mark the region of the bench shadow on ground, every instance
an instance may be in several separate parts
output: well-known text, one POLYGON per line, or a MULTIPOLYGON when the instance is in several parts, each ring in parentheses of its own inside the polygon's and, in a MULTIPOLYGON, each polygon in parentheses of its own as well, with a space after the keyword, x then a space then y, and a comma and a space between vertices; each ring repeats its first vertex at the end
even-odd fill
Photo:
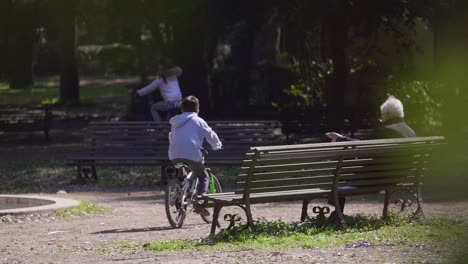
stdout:
MULTIPOLYGON (((175 229, 169 226, 162 226, 160 227, 154 227, 140 228, 120 229, 113 229, 100 231, 91 233, 91 234, 95 235, 110 234, 131 233, 150 232, 154 232, 171 230, 175 229)), ((184 224, 183 228, 192 227, 196 226, 196 224, 184 224)))

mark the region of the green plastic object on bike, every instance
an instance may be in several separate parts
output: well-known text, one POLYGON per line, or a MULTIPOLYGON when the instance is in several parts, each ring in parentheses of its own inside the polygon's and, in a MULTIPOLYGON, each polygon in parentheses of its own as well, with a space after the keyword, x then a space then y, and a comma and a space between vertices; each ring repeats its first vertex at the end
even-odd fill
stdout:
POLYGON ((213 177, 210 177, 209 186, 210 193, 216 193, 215 185, 213 177))

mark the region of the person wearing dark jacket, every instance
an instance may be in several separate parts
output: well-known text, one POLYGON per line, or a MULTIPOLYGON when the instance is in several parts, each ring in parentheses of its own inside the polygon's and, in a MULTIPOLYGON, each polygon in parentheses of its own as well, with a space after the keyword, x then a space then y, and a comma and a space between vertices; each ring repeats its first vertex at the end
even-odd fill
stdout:
MULTIPOLYGON (((416 137, 416 134, 412 128, 408 126, 404 120, 404 112, 403 105, 400 100, 399 100, 393 96, 389 96, 387 100, 382 104, 380 108, 381 116, 381 126, 373 131, 372 135, 367 139, 378 139, 399 138, 403 138, 416 137)), ((334 142, 351 141, 360 140, 341 135, 335 132, 329 132, 325 134, 334 142)), ((340 197, 339 201, 342 213, 344 211, 345 197, 340 197)), ((337 216, 337 212, 332 212, 330 216, 331 219, 335 219, 337 216)), ((328 204, 334 205, 330 199, 328 204)))

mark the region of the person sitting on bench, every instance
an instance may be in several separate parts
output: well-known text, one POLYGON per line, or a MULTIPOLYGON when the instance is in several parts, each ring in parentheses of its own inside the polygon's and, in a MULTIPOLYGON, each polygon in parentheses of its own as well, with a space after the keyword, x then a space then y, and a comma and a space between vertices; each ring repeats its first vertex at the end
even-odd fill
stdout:
MULTIPOLYGON (((377 139, 400 138, 405 138, 416 137, 416 134, 412 128, 408 126, 404 120, 404 110, 402 102, 395 97, 390 95, 386 101, 380 106, 381 117, 380 121, 381 125, 379 128, 375 129, 368 139, 377 139)), ((325 135, 330 138, 332 142, 349 141, 360 140, 358 139, 348 137, 335 132, 329 132, 325 135)), ((344 212, 345 201, 345 197, 339 197, 339 204, 342 212, 344 212)), ((335 211, 331 213, 330 218, 332 220, 336 219, 337 215, 335 211)), ((335 206, 332 200, 329 200, 329 204, 335 206)), ((342 188, 349 187, 347 186, 342 188)))

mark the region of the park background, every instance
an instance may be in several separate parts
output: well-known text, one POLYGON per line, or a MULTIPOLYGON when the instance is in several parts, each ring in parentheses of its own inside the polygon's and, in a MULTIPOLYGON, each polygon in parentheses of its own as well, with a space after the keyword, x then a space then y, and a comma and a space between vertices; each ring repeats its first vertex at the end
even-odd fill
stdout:
MULTIPOLYGON (((76 184, 75 169, 65 164, 65 156, 83 149, 89 121, 150 121, 149 104, 159 98, 135 97, 134 91, 150 82, 154 76, 157 59, 168 56, 185 71, 179 80, 184 95, 194 94, 201 100, 201 116, 207 120, 233 120, 268 119, 281 121, 284 134, 292 135, 292 143, 328 141, 324 133, 331 130, 358 137, 378 124, 380 104, 391 94, 399 98, 405 106, 406 121, 421 136, 445 136, 448 146, 435 156, 433 174, 424 180, 423 192, 430 212, 435 202, 443 200, 440 211, 458 211, 464 218, 461 222, 447 221, 442 226, 431 220, 412 233, 446 234, 444 246, 426 247, 425 243, 388 245, 388 255, 411 262, 399 249, 422 255, 421 262, 427 262, 427 251, 435 259, 457 245, 466 246, 466 224, 466 201, 468 148, 468 94, 466 86, 468 79, 468 1, 462 0, 248 0, 0 0, 0 114, 7 113, 7 121, 46 105, 53 115, 49 140, 45 141, 41 131, 23 131, 18 127, 8 130, 0 124, 0 193, 56 193, 64 190, 69 194, 114 207, 114 213, 65 219, 53 216, 12 219, 1 217, 3 244, 0 249, 18 258, 18 263, 39 262, 49 251, 71 256, 78 263, 106 258, 113 263, 112 255, 102 254, 117 245, 102 243, 102 232, 133 243, 137 240, 136 254, 120 253, 123 258, 139 255, 148 241, 170 238, 192 239, 193 228, 157 232, 158 228, 167 226, 166 219, 154 216, 155 205, 141 206, 162 193, 157 168, 116 168, 101 170, 98 183, 76 184), (42 236, 45 227, 57 230, 83 226, 84 221, 96 232, 71 230, 67 239, 52 243, 48 236, 42 236), (150 193, 142 199, 134 199, 132 195, 142 190, 150 193), (116 220, 114 225, 100 226, 111 217, 116 220), (95 247, 92 256, 87 258, 89 244, 95 247), (122 209, 121 199, 133 202, 122 209), (104 199, 89 199, 98 194, 104 199), (116 196, 119 203, 109 203, 116 196), (121 217, 125 211, 130 219, 121 217)), ((226 187, 236 179, 239 167, 212 168, 226 187)), ((371 247, 354 261, 362 263, 372 255, 371 247)), ((178 251, 174 254, 182 262, 195 256, 178 251)), ((324 252, 306 248, 299 251, 319 256, 324 252)), ((328 249, 332 258, 342 251, 341 246, 328 249)), ((238 251, 230 255, 216 252, 226 260, 240 256, 238 251)), ((464 263, 467 251, 461 248, 459 263, 464 263)), ((178 244, 179 240, 162 241, 167 244, 178 244)), ((363 209, 370 206, 364 201, 363 209)), ((396 229, 389 229, 392 236, 396 229)))
MULTIPOLYGON (((207 120, 276 119, 282 121, 284 133, 298 133, 298 143, 305 137, 324 141, 323 132, 336 131, 352 135, 378 125, 379 106, 390 93, 399 98, 405 106, 406 120, 420 136, 444 135, 450 144, 440 159, 440 184, 455 183, 444 188, 452 192, 455 187, 463 194, 468 130, 466 80, 468 34, 466 30, 468 5, 466 1, 404 0, 373 1, 369 0, 350 1, 340 0, 322 2, 302 0, 282 1, 228 1, 206 0, 140 1, 120 0, 108 1, 86 0, 71 1, 51 0, 1 0, 0 6, 0 101, 2 108, 16 106, 47 105, 52 109, 57 129, 60 121, 74 120, 82 126, 92 120, 150 120, 149 101, 158 99, 136 97, 133 92, 153 79, 157 59, 163 56, 170 58, 185 71, 180 80, 184 95, 194 94, 201 99, 201 115, 207 120)), ((4 145, 42 144, 40 140, 23 141, 23 137, 16 141, 2 131, 4 145)), ((74 127, 64 123, 62 137, 76 142, 80 139, 73 138, 74 127)))
POLYGON ((466 157, 467 111, 466 73, 468 36, 466 32, 468 4, 464 1, 436 1, 432 0, 404 1, 338 0, 323 2, 301 0, 287 1, 227 1, 205 0, 143 1, 117 0, 113 1, 1 0, 0 6, 0 99, 4 109, 12 105, 48 104, 56 108, 61 119, 77 117, 87 120, 93 119, 150 120, 148 98, 134 97, 134 90, 148 83, 154 74, 157 59, 163 56, 171 58, 185 70, 180 80, 183 93, 196 95, 201 101, 201 114, 206 120, 240 119, 277 119, 283 122, 284 129, 320 135, 327 131, 337 131, 353 135, 356 131, 376 126, 379 115, 379 106, 389 94, 397 96, 404 103, 407 121, 419 135, 443 135, 451 142, 463 142, 451 145, 448 168, 459 172, 466 157), (90 113, 85 110, 93 107, 100 109, 90 113))

